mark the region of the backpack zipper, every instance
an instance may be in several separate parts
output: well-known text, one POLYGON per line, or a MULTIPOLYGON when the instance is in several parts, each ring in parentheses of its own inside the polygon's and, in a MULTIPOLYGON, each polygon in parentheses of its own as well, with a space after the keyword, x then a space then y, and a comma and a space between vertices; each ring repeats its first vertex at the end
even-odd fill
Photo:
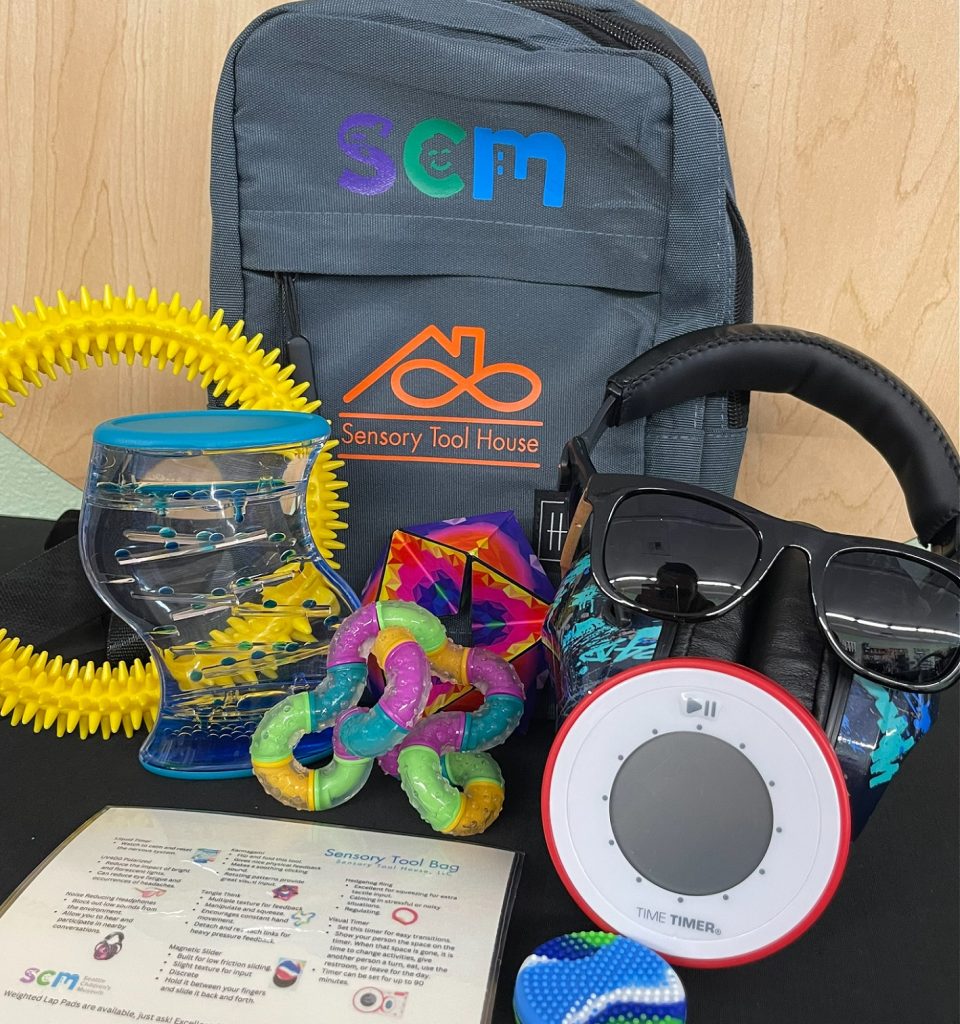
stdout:
POLYGON ((735 280, 734 323, 745 323, 753 320, 753 268, 751 247, 744 222, 736 203, 728 192, 726 196, 726 207, 734 239, 735 251, 736 276, 735 280))
POLYGON ((715 93, 685 52, 665 34, 627 19, 600 13, 582 5, 564 0, 506 0, 516 6, 546 15, 571 26, 602 45, 615 48, 651 52, 664 57, 684 72, 702 93, 719 119, 721 115, 715 93))
POLYGON ((280 321, 286 332, 286 339, 280 345, 283 362, 295 364, 297 372, 296 377, 299 382, 308 381, 308 387, 302 395, 309 401, 316 400, 315 377, 311 346, 309 340, 302 334, 295 288, 295 276, 287 273, 274 273, 277 290, 277 298, 280 321))

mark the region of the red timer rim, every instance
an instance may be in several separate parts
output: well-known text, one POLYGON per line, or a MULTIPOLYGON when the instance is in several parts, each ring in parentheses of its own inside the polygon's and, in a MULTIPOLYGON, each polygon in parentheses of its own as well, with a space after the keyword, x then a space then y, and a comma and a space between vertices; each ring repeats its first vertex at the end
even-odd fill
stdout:
POLYGON ((840 822, 840 834, 836 859, 825 887, 816 903, 798 923, 781 937, 756 950, 734 956, 711 959, 677 956, 657 950, 669 963, 679 966, 713 969, 745 965, 765 958, 789 945, 808 930, 822 914, 836 893, 846 865, 851 839, 851 815, 848 795, 839 760, 822 729, 808 710, 774 681, 746 667, 713 659, 689 658, 669 658, 628 669, 608 679, 580 702, 564 722, 551 745, 541 789, 541 815, 547 846, 555 869, 568 892, 586 916, 605 931, 618 932, 592 909, 567 874, 556 844, 550 807, 550 796, 556 762, 565 739, 586 709, 615 687, 638 676, 666 669, 687 668, 733 675, 748 684, 753 685, 791 710, 814 740, 826 760, 836 790, 840 822))

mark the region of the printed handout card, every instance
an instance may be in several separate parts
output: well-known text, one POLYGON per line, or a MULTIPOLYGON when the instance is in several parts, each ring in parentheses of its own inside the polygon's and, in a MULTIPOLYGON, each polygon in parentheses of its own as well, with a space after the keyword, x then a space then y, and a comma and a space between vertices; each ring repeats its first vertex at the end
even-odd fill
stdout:
POLYGON ((112 807, 91 819, 26 881, 0 909, 0 1020, 5 1024, 52 1024, 115 1019, 172 1024, 258 1024, 278 1020, 321 1021, 325 1024, 369 1024, 384 1018, 412 1024, 484 1024, 490 1019, 497 969, 520 865, 520 855, 483 846, 308 823, 204 812, 112 807))

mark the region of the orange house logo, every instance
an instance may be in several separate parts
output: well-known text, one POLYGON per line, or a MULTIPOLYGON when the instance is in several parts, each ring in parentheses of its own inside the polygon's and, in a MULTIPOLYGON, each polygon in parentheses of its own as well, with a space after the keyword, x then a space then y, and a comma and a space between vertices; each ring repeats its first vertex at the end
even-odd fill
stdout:
POLYGON ((338 457, 345 459, 493 466, 512 469, 540 469, 540 420, 518 417, 540 399, 543 388, 541 378, 531 368, 516 362, 487 362, 485 329, 473 326, 454 326, 448 335, 433 323, 416 334, 344 394, 340 416, 338 457), (384 397, 387 385, 403 411, 360 411, 378 393, 384 397))
POLYGON ((485 329, 480 327, 454 326, 449 337, 431 323, 385 360, 343 396, 344 405, 348 406, 379 381, 389 376, 390 387, 395 397, 407 406, 422 410, 433 410, 445 407, 463 395, 468 395, 488 411, 503 413, 516 413, 528 408, 536 402, 542 391, 542 380, 533 370, 521 364, 504 362, 485 364, 485 329), (435 374, 439 382, 440 392, 427 397, 412 394, 404 385, 405 377, 415 372, 435 374), (525 389, 522 397, 511 401, 499 400, 487 388, 496 378, 517 378, 525 389), (472 351, 472 363, 466 373, 428 355, 435 345, 456 363, 462 364, 472 351))

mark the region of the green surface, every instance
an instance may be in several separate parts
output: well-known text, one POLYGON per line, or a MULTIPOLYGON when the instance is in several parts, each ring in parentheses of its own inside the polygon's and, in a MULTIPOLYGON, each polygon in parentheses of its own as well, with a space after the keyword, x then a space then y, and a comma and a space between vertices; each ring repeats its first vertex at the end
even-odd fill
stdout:
POLYGON ((0 492, 0 515, 56 520, 67 509, 80 507, 81 491, 61 478, 21 449, 6 437, 0 435, 0 478, 4 482, 0 492))
POLYGON ((407 629, 423 649, 429 653, 437 650, 443 646, 446 639, 445 629, 440 621, 429 612, 407 602, 385 601, 377 604, 378 618, 382 627, 401 627, 407 629))
POLYGON ((439 754, 431 748, 424 746, 410 746, 399 752, 398 763, 402 787, 411 803, 423 819, 437 831, 444 831, 456 821, 462 807, 462 795, 441 777, 439 754))
POLYGON ((463 789, 468 781, 488 781, 503 787, 504 783, 503 776, 494 758, 489 753, 475 753, 451 752, 443 757, 443 767, 447 776, 454 785, 463 789))
POLYGON ((312 731, 312 723, 309 691, 302 691, 286 698, 267 710, 263 716, 254 734, 251 744, 251 756, 254 761, 265 765, 286 761, 290 756, 292 747, 290 738, 298 733, 308 733, 312 731))
POLYGON ((373 758, 351 759, 344 759, 335 755, 325 767, 316 770, 314 774, 314 803, 317 811, 324 811, 336 807, 352 798, 365 784, 370 774, 373 763, 373 758))

